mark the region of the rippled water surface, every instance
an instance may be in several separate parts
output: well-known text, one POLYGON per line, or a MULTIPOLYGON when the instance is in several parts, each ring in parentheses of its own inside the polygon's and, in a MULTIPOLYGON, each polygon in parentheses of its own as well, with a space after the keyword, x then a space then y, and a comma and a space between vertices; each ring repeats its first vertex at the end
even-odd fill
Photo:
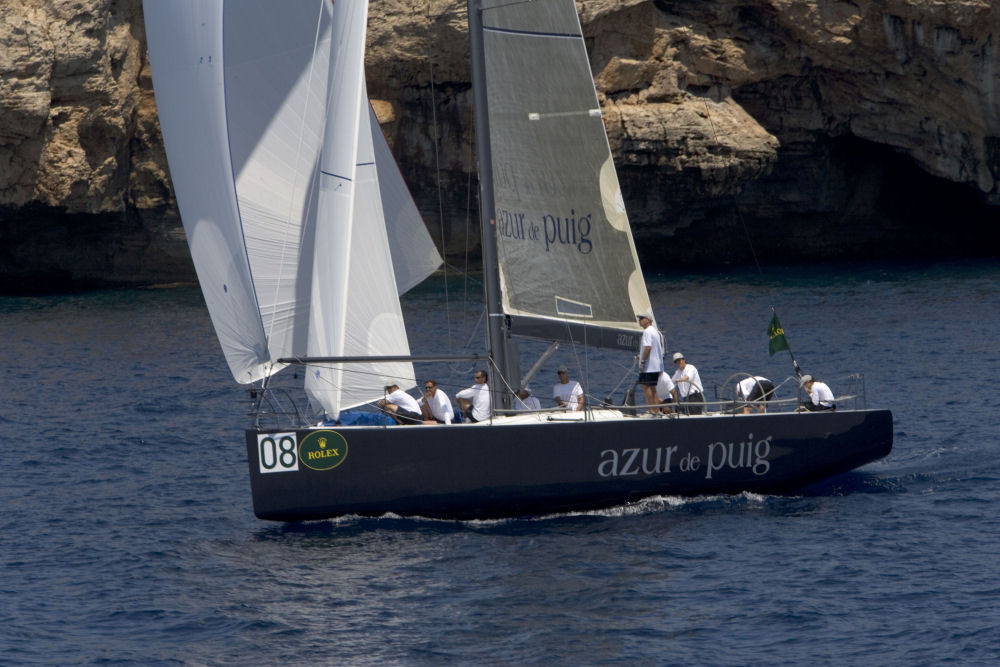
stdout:
MULTIPOLYGON (((709 385, 742 370, 782 379, 792 374, 787 354, 768 356, 765 332, 774 303, 803 370, 825 379, 865 371, 869 405, 893 409, 897 441, 890 457, 796 497, 659 498, 600 512, 489 522, 450 522, 392 517, 293 524, 262 523, 253 517, 242 434, 250 402, 228 373, 197 289, 121 291, 41 298, 0 299, 3 354, 0 429, 5 445, 0 486, 0 663, 116 662, 222 664, 411 663, 415 662, 717 664, 995 664, 1000 658, 1000 423, 996 398, 1000 364, 1000 264, 969 263, 773 270, 765 282, 753 275, 652 278, 650 290, 671 351, 682 349, 709 385)), ((414 353, 482 349, 479 307, 462 303, 464 283, 434 279, 405 298, 414 353)), ((595 398, 620 390, 633 360, 613 354, 562 348, 533 384, 543 397, 555 376, 548 367, 567 362, 595 398)), ((449 390, 468 383, 470 367, 420 367, 449 390)), ((539 350, 528 344, 521 353, 526 366, 539 350)))

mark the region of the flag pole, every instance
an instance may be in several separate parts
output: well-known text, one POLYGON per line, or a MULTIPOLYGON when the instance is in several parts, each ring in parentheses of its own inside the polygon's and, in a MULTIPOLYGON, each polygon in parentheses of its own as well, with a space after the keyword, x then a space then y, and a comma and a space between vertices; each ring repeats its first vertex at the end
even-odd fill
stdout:
MULTIPOLYGON (((773 316, 768 331, 770 341, 769 346, 771 356, 780 349, 788 350, 797 377, 801 378, 803 374, 792 353, 778 319, 775 307, 771 305, 773 316)), ((759 275, 763 278, 763 274, 752 240, 749 230, 738 206, 733 207, 743 228, 747 239, 749 248, 759 275)), ((711 111, 706 100, 703 100, 705 104, 706 116, 711 126, 717 142, 719 138, 711 115, 711 111)))
POLYGON ((771 304, 771 309, 773 314, 771 322, 768 329, 769 341, 769 351, 772 356, 778 351, 782 349, 787 350, 789 354, 797 377, 801 378, 803 374, 801 369, 796 361, 788 343, 787 338, 778 318, 775 307, 771 304))

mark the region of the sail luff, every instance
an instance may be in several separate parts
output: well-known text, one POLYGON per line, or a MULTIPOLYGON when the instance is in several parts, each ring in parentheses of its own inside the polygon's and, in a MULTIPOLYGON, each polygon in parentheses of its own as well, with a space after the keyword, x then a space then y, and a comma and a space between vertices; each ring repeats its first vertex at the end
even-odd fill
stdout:
MULTIPOLYGON (((344 322, 345 353, 377 357, 409 355, 409 346, 398 295, 397 276, 390 247, 390 233, 383 206, 383 196, 373 141, 374 133, 366 91, 364 87, 358 114, 360 122, 358 138, 352 238, 349 257, 352 288, 348 292, 349 305, 347 318, 344 322)), ((344 372, 352 374, 344 383, 346 399, 342 408, 382 397, 384 384, 397 384, 405 390, 415 385, 413 365, 408 362, 385 363, 373 360, 361 366, 352 365, 344 372)))
MULTIPOLYGON (((519 370, 512 361, 517 357, 509 352, 510 340, 503 322, 503 309, 496 236, 493 170, 491 149, 485 53, 483 35, 482 0, 468 0, 467 8, 470 44, 470 56, 474 104, 476 149, 480 192, 480 220, 482 245, 485 301, 487 311, 488 351, 495 367, 513 385, 519 384, 519 370)), ((494 408, 506 408, 510 406, 510 399, 506 392, 494 391, 493 396, 494 408)), ((499 385, 500 378, 495 378, 494 384, 499 385)))

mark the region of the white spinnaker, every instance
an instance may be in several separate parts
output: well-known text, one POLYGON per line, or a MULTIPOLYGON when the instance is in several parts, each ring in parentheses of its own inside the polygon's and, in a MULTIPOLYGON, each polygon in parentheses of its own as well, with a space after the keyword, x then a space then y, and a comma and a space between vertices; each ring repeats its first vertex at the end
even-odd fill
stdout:
POLYGON ((303 301, 299 275, 300 242, 307 211, 310 180, 315 173, 324 120, 329 43, 329 18, 322 2, 276 4, 260 0, 229 3, 219 0, 145 0, 144 13, 159 116, 174 189, 198 278, 219 340, 234 378, 241 383, 256 381, 276 370, 271 360, 295 354, 296 337, 304 344, 308 299, 303 301))
MULTIPOLYGON (((327 122, 320 171, 319 205, 316 230, 308 356, 368 356, 409 354, 378 190, 370 121, 364 78, 364 55, 367 1, 334 4, 327 122)), ((414 386, 412 363, 366 365, 333 365, 310 368, 306 380, 306 390, 315 406, 323 409, 329 417, 336 418, 341 409, 373 400, 382 395, 382 385, 392 382, 406 388, 414 386)))
MULTIPOLYGON (((149 49, 168 160, 191 251, 216 332, 233 375, 240 383, 261 379, 280 367, 273 361, 282 357, 409 354, 396 301, 384 308, 385 296, 359 302, 348 293, 382 294, 374 283, 395 274, 394 291, 406 292, 442 263, 370 109, 362 75, 366 5, 340 3, 339 54, 331 51, 333 9, 327 0, 278 4, 265 0, 144 0, 149 49), (350 205, 345 203, 339 166, 351 159, 363 167, 349 175, 350 205), (360 154, 335 153, 346 143, 360 154), (331 62, 344 64, 339 74, 330 70, 331 62), (384 258, 390 247, 396 263, 384 258), (327 110, 328 100, 335 100, 336 109, 327 110), (353 223, 335 225, 346 216, 353 223), (322 170, 321 151, 328 153, 322 170)), ((315 401, 334 416, 341 406, 370 400, 390 378, 407 387, 413 374, 409 364, 365 370, 348 365, 309 389, 315 401), (343 396, 331 389, 345 383, 343 396)))
POLYGON ((231 164, 225 107, 222 31, 223 3, 194 0, 147 0, 144 5, 148 47, 155 85, 158 110, 174 188, 194 263, 213 324, 235 380, 248 383, 265 375, 269 355, 265 332, 261 321, 244 244, 231 164))

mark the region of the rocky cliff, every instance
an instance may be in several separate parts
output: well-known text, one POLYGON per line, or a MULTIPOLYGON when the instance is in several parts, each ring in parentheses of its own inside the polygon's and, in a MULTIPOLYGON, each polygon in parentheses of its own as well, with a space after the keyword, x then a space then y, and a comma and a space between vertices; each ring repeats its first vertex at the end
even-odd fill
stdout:
MULTIPOLYGON (((987 0, 586 0, 577 2, 620 178, 643 261, 650 268, 693 266, 712 269, 752 261, 747 235, 762 261, 999 254, 996 223, 1000 198, 1000 108, 997 103, 998 61, 993 32, 1000 34, 1000 8, 987 0)), ((139 0, 22 0, 0 4, 0 291, 190 280, 194 277, 174 204, 157 123, 139 0)), ((476 192, 464 4, 450 0, 372 2, 368 40, 368 83, 377 113, 433 234, 450 254, 462 252, 476 192)))

